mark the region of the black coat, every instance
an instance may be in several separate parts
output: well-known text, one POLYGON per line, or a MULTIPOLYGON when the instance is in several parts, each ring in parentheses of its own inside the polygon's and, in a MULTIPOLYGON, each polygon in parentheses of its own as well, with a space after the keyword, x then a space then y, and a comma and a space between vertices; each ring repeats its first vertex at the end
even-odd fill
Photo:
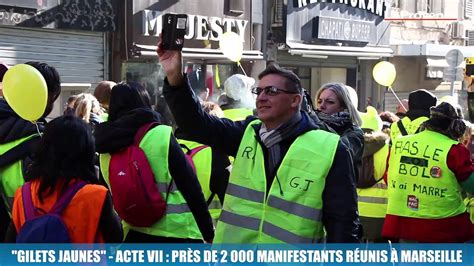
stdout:
MULTIPOLYGON (((234 122, 228 119, 211 116, 202 111, 197 98, 186 83, 179 87, 171 87, 165 78, 163 93, 179 127, 193 140, 223 151, 228 155, 235 156, 237 152, 245 130, 248 124, 257 118, 249 115, 246 120, 234 122)), ((327 242, 358 242, 361 230, 358 218, 356 187, 352 162, 347 147, 339 143, 332 166, 327 177, 323 194, 323 223, 327 233, 327 242)), ((303 119, 299 127, 300 135, 310 130, 319 128, 306 113, 302 112, 303 119)), ((275 173, 269 173, 268 166, 268 151, 265 146, 261 145, 264 154, 267 183, 272 183, 275 173)), ((281 144, 282 159, 296 138, 282 140, 281 144)), ((255 127, 257 138, 259 127, 255 127)))

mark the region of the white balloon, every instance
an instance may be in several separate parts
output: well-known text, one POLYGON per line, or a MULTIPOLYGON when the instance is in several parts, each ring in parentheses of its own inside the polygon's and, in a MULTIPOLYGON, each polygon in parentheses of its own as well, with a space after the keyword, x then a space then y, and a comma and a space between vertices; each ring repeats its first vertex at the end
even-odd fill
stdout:
POLYGON ((243 41, 242 39, 237 33, 233 32, 225 32, 221 37, 219 43, 220 49, 224 55, 225 56, 229 59, 234 62, 239 62, 242 56, 243 50, 243 41))

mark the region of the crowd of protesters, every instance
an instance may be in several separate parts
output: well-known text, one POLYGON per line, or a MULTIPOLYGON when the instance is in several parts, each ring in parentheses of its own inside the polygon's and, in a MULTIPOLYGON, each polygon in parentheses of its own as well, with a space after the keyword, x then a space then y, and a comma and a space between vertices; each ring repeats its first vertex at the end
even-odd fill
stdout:
POLYGON ((382 242, 437 243, 466 242, 474 239, 472 219, 474 184, 473 169, 469 147, 471 143, 471 126, 455 103, 439 100, 427 90, 415 90, 409 94, 409 98, 401 101, 396 113, 380 112, 370 105, 361 113, 351 96, 353 89, 341 83, 328 83, 319 88, 314 99, 309 99, 297 75, 273 63, 259 74, 257 82, 243 75, 233 75, 224 84, 225 92, 216 103, 207 101, 208 93, 194 90, 191 74, 183 73, 181 52, 164 50, 158 45, 158 58, 165 72, 163 95, 177 129, 164 123, 161 115, 153 109, 147 90, 137 83, 102 81, 93 94, 84 93, 70 97, 65 113, 49 122, 45 120, 60 92, 60 77, 53 66, 37 62, 27 62, 41 73, 48 86, 48 104, 42 117, 36 125, 19 117, 4 99, 0 97, 0 182, 2 199, 0 209, 0 236, 7 242, 16 242, 24 238, 24 228, 30 219, 29 209, 32 205, 35 218, 53 211, 66 195, 72 194, 60 212, 71 241, 77 243, 107 242, 148 243, 337 243, 382 242), (147 126, 137 144, 146 156, 158 190, 166 205, 164 215, 148 226, 138 226, 113 211, 115 205, 123 195, 113 188, 111 178, 112 157, 135 143, 138 132, 147 126))

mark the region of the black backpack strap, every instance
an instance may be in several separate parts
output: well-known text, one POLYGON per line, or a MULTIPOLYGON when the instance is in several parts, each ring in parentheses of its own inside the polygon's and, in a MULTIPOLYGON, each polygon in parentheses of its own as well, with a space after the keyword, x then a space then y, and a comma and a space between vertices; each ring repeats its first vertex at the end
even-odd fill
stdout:
POLYGON ((404 136, 408 135, 408 133, 404 126, 402 122, 402 120, 399 120, 397 123, 399 129, 402 135, 404 136))
POLYGON ((83 181, 79 181, 72 185, 71 185, 61 194, 56 202, 49 212, 51 214, 61 214, 64 209, 69 203, 78 191, 86 185, 87 184, 83 181))

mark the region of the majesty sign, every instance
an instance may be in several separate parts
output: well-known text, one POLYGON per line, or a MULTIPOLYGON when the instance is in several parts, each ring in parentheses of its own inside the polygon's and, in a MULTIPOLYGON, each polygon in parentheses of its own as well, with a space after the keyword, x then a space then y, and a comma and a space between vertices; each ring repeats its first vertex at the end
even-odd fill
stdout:
MULTIPOLYGON (((224 32, 235 31, 244 41, 244 33, 249 21, 247 20, 205 16, 188 14, 187 27, 187 33, 184 38, 187 39, 218 41, 224 32)), ((163 13, 159 11, 149 10, 143 10, 143 25, 142 32, 143 36, 157 36, 161 33, 162 25, 162 17, 163 13)))

